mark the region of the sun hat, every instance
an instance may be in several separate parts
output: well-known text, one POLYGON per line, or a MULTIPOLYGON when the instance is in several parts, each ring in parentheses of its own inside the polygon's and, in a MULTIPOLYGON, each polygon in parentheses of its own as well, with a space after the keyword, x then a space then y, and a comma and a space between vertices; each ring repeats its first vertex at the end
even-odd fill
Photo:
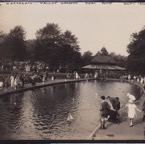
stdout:
POLYGON ((135 96, 130 94, 131 93, 127 93, 128 98, 133 100, 134 102, 136 100, 135 96))

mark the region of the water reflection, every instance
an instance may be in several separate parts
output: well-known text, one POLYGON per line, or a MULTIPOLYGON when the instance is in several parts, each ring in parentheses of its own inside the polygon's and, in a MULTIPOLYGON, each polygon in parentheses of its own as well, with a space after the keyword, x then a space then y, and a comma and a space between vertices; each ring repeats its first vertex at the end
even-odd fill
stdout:
POLYGON ((129 92, 139 97, 139 89, 127 83, 113 82, 104 82, 104 83, 96 81, 90 81, 92 82, 85 81, 87 82, 82 82, 62 84, 51 86, 22 93, 5 96, 0 98, 1 109, 0 118, 0 129, 2 130, 0 133, 1 134, 0 139, 36 139, 34 140, 41 139, 86 139, 98 123, 99 115, 100 96, 103 95, 107 96, 108 95, 115 97, 118 96, 122 104, 126 103, 127 99, 126 94, 129 92), (69 112, 73 116, 74 120, 68 125, 67 119, 69 112))

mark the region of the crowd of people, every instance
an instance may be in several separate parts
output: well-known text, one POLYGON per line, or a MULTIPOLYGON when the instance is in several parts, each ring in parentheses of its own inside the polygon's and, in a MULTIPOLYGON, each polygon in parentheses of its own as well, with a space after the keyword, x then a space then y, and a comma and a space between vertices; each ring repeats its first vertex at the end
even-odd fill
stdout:
POLYGON ((121 106, 120 101, 118 97, 113 98, 115 97, 106 96, 108 97, 102 96, 101 95, 102 102, 101 100, 100 109, 100 113, 101 119, 100 117, 101 123, 101 127, 102 129, 106 129, 106 121, 114 122, 114 123, 118 124, 122 121, 120 121, 120 116, 119 112, 120 108, 122 109, 120 110, 126 109, 127 107, 127 111, 128 117, 130 121, 130 126, 131 128, 134 124, 134 119, 137 115, 137 111, 139 112, 143 112, 142 122, 143 121, 144 123, 145 119, 145 100, 142 106, 142 109, 141 110, 137 108, 136 104, 135 103, 136 97, 129 93, 127 94, 128 100, 128 101, 126 105, 125 105, 121 108, 120 106, 120 104, 121 106))
POLYGON ((137 82, 140 83, 145 89, 145 76, 143 75, 132 75, 128 74, 126 77, 127 80, 133 82, 137 82))
MULTIPOLYGON (((33 87, 34 86, 35 86, 37 82, 42 82, 42 84, 46 84, 44 83, 50 79, 53 81, 57 78, 57 76, 60 78, 58 73, 49 73, 48 70, 44 69, 46 70, 40 71, 31 71, 31 73, 29 73, 26 71, 22 73, 23 72, 14 72, 16 73, 12 72, 15 74, 1 75, 0 78, 0 88, 5 88, 6 91, 8 87, 14 88, 15 89, 19 88, 23 88, 25 84, 31 83, 33 87)), ((72 79, 91 78, 93 77, 93 74, 89 73, 88 75, 87 73, 84 75, 78 74, 77 70, 72 73, 67 73, 63 75, 60 74, 61 78, 62 78, 66 80, 68 79, 72 79)))
MULTIPOLYGON (((49 72, 48 67, 47 67, 43 64, 39 63, 36 65, 30 66, 29 64, 25 65, 25 71, 16 71, 18 72, 13 71, 11 72, 15 74, 8 74, 7 76, 3 75, 0 76, 0 88, 4 87, 6 88, 10 86, 16 89, 18 87, 24 87, 24 84, 27 83, 32 83, 33 87, 34 86, 36 82, 43 82, 43 85, 48 79, 48 75, 53 80, 55 80, 58 73, 61 73, 57 70, 56 72, 50 73, 53 75, 49 75, 49 72), (26 74, 30 72, 32 73, 30 74, 26 74)), ((90 72, 82 73, 82 74, 76 71, 75 71, 71 73, 68 73, 70 72, 64 74, 63 79, 76 79, 85 78, 83 79, 94 78, 104 80, 106 80, 106 78, 113 78, 122 80, 126 80, 134 82, 134 81, 139 82, 145 89, 145 76, 137 75, 125 74, 117 73, 109 73, 100 75, 99 71, 94 72, 90 72), (103 79, 102 77, 103 75, 103 79)))
POLYGON ((35 73, 34 71, 34 73, 30 75, 21 73, 17 73, 9 75, 3 76, 0 77, 0 88, 5 88, 5 92, 6 91, 8 87, 14 88, 15 89, 19 88, 23 88, 25 84, 31 83, 33 87, 37 82, 43 82, 43 83, 47 80, 48 76, 48 74, 46 70, 45 72, 42 73, 44 74, 35 73))

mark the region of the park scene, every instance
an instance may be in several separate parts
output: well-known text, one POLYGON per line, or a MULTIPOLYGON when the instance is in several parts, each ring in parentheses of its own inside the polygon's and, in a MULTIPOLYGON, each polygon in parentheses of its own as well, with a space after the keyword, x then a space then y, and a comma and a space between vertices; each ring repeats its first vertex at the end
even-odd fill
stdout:
POLYGON ((96 15, 95 6, 91 7, 90 6, 81 4, 77 6, 53 6, 48 10, 48 5, 43 6, 39 4, 34 5, 15 5, 1 4, 0 8, 0 104, 1 108, 0 119, 0 140, 80 140, 120 140, 124 141, 131 140, 143 141, 145 138, 145 49, 145 22, 142 14, 144 6, 136 7, 141 10, 136 13, 134 9, 137 5, 127 6, 131 11, 128 19, 127 17, 123 18, 124 23, 128 24, 127 29, 125 24, 120 23, 120 17, 111 17, 110 15, 124 14, 125 9, 117 5, 109 6, 99 6, 99 12, 103 15, 96 17, 103 22, 94 21, 96 15), (87 7, 91 11, 84 13, 88 16, 88 20, 81 18, 87 7), (112 25, 112 21, 106 26, 106 19, 110 20, 111 18, 114 19, 114 25, 109 27, 108 25, 112 25), (135 21, 131 16, 134 11, 134 16, 138 21, 131 25, 129 22, 135 21), (98 24, 98 30, 92 27, 92 23, 98 24), (38 8, 45 12, 39 15, 37 12, 38 8), (61 26, 61 22, 64 23, 67 28, 61 26), (85 22, 90 22, 89 28, 85 22), (103 13, 105 7, 107 8, 106 13, 103 13), (11 9, 11 14, 6 11, 11 9), (61 15, 56 17, 56 12, 61 15), (64 12, 56 10, 61 10, 65 8, 64 12), (75 10, 79 13, 73 14, 74 11, 75 10), (74 34, 75 28, 78 34, 74 34), (68 20, 73 19, 71 24, 68 20), (11 16, 15 16, 15 18, 10 19, 11 16), (30 13, 31 10, 37 13, 30 13), (5 17, 1 13, 6 13, 5 17), (127 39, 125 36, 128 31, 127 39), (115 13, 117 7, 119 10, 115 13), (54 20, 55 16, 58 21, 54 20), (95 44, 90 41, 94 40, 95 44), (32 33, 33 37, 29 37, 32 33), (116 26, 118 23, 120 27, 116 26), (115 46, 122 45, 119 47, 115 46))

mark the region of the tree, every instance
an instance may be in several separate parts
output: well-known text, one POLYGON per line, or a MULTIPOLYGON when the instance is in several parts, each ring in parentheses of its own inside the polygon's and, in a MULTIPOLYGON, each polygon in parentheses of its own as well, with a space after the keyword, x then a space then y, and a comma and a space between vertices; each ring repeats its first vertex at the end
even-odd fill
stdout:
POLYGON ((78 44, 77 37, 74 35, 73 35, 71 31, 68 31, 68 30, 63 33, 62 33, 58 24, 50 23, 48 23, 44 28, 40 29, 36 32, 36 51, 35 49, 36 59, 38 60, 42 60, 49 64, 50 69, 56 69, 60 67, 65 67, 71 64, 74 64, 76 61, 74 57, 74 56, 79 55, 80 55, 79 50, 80 49, 78 44))
POLYGON ((51 23, 47 23, 47 24, 44 28, 40 29, 36 32, 36 46, 35 55, 37 60, 42 60, 46 62, 47 64, 48 62, 50 66, 54 66, 58 64, 57 63, 58 58, 59 58, 57 53, 58 53, 59 44, 61 36, 61 31, 59 26, 58 25, 58 24, 51 23))
POLYGON ((93 57, 92 54, 92 52, 88 51, 84 52, 84 54, 82 56, 83 65, 87 65, 90 64, 93 57))
POLYGON ((31 61, 33 64, 35 60, 35 52, 36 44, 36 40, 34 39, 25 41, 26 43, 26 59, 31 61))
POLYGON ((79 52, 73 52, 70 58, 71 61, 66 65, 67 70, 71 71, 71 72, 75 70, 79 70, 81 68, 82 64, 81 53, 79 52))
POLYGON ((60 46, 61 44, 60 59, 60 65, 64 67, 67 67, 65 66, 70 67, 67 65, 79 64, 77 63, 76 62, 76 61, 74 57, 76 57, 76 54, 78 58, 79 56, 79 60, 81 56, 79 52, 80 49, 78 44, 78 40, 76 36, 72 34, 72 32, 67 30, 67 31, 64 32, 61 36, 61 42, 60 46))
POLYGON ((108 52, 104 46, 101 50, 101 54, 104 55, 108 55, 108 52))
POLYGON ((116 64, 122 67, 126 67, 127 57, 125 56, 119 55, 121 54, 118 55, 113 52, 109 54, 116 62, 116 64))
POLYGON ((2 32, 4 31, 0 31, 0 47, 2 45, 6 36, 7 35, 2 32))
POLYGON ((145 66, 144 68, 145 64, 145 54, 140 51, 136 51, 132 52, 128 57, 127 62, 127 69, 131 71, 135 71, 141 73, 145 73, 145 66))
POLYGON ((4 46, 5 40, 7 35, 5 34, 1 31, 0 32, 0 60, 4 61, 3 60, 5 59, 5 56, 6 54, 5 55, 6 51, 4 46))
POLYGON ((6 52, 7 50, 6 57, 10 59, 14 62, 16 60, 24 60, 26 55, 25 56, 26 52, 25 39, 25 32, 23 27, 21 26, 17 26, 13 29, 11 29, 9 34, 7 35, 4 46, 5 46, 6 52))
POLYGON ((145 66, 144 68, 145 62, 145 26, 141 31, 137 33, 133 33, 131 36, 131 40, 127 47, 127 51, 129 54, 127 62, 127 69, 129 70, 141 72, 145 72, 145 66))
POLYGON ((127 48, 127 52, 130 54, 135 51, 135 52, 138 51, 143 51, 141 52, 145 53, 145 26, 140 32, 136 33, 134 33, 132 34, 130 40, 131 38, 131 42, 128 44, 127 48))

